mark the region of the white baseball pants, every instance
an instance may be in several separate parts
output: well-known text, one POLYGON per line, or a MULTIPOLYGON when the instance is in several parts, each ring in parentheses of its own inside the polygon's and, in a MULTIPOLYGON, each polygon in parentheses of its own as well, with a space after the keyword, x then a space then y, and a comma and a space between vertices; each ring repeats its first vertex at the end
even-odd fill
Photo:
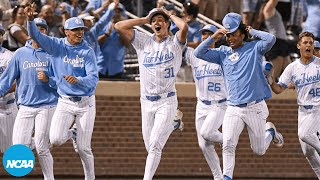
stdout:
POLYGON ((34 130, 34 138, 36 151, 38 155, 39 161, 45 180, 54 180, 53 167, 53 159, 49 149, 49 133, 52 117, 55 110, 55 106, 46 106, 35 108, 20 105, 18 113, 14 124, 13 133, 13 144, 23 144, 31 148, 32 138, 33 132, 34 130))
POLYGON ((13 128, 16 116, 18 111, 16 103, 13 103, 9 104, 1 105, 0 110, 0 150, 3 154, 6 150, 6 149, 12 145, 13 128))
POLYGON ((175 116, 178 103, 177 96, 171 96, 173 97, 162 98, 156 101, 150 101, 141 96, 141 103, 142 125, 142 130, 143 138, 148 155, 147 157, 144 176, 143 180, 152 180, 153 177, 160 162, 162 150, 166 143, 171 133, 174 129, 174 124, 173 120, 175 116))
POLYGON ((298 135, 301 146, 303 153, 314 171, 319 179, 320 179, 320 142, 316 133, 320 128, 320 122, 318 117, 320 116, 320 109, 319 107, 315 107, 312 109, 307 110, 303 107, 300 106, 298 112, 298 135))
POLYGON ((225 113, 227 107, 224 103, 209 105, 204 104, 201 100, 198 100, 196 110, 196 128, 199 146, 202 151, 207 162, 209 166, 215 180, 223 180, 223 176, 218 155, 215 150, 214 146, 214 142, 221 143, 221 145, 223 141, 223 137, 222 133, 218 130, 222 125, 225 113))
POLYGON ((77 135, 76 142, 78 146, 78 151, 84 170, 85 180, 95 180, 94 163, 94 158, 91 147, 91 141, 93 130, 96 113, 95 97, 94 95, 89 97, 82 97, 80 101, 76 102, 71 101, 67 98, 59 98, 56 110, 53 116, 52 122, 50 130, 50 140, 51 144, 56 145, 62 145, 73 136, 69 130, 69 129, 73 124, 75 120, 77 127, 77 135))
POLYGON ((233 173, 235 165, 235 150, 238 143, 239 137, 246 125, 249 136, 251 148, 255 154, 260 155, 264 155, 272 140, 272 135, 268 132, 265 131, 266 125, 266 120, 269 114, 269 112, 265 100, 260 102, 246 107, 228 106, 226 111, 225 116, 222 127, 223 137, 223 174, 231 178, 233 177, 233 173))

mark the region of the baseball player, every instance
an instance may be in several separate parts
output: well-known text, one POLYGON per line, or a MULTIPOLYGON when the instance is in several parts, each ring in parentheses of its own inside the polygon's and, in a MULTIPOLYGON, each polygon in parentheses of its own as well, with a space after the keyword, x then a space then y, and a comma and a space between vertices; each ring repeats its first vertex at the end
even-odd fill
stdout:
POLYGON ((299 106, 298 111, 298 135, 302 150, 312 168, 319 179, 320 179, 320 142, 316 134, 320 127, 319 119, 317 118, 320 114, 320 82, 319 78, 320 66, 320 59, 313 55, 314 51, 314 35, 309 32, 300 33, 297 46, 301 55, 300 59, 289 64, 281 76, 278 83, 273 82, 271 85, 273 91, 278 94, 283 92, 288 87, 291 82, 293 82, 296 88, 297 94, 297 102, 299 106))
MULTIPOLYGON (((212 63, 198 59, 193 55, 194 49, 189 47, 187 47, 185 55, 186 62, 191 65, 194 79, 196 87, 197 100, 196 117, 196 127, 199 145, 211 170, 212 173, 215 180, 222 180, 223 178, 222 171, 221 171, 219 158, 214 148, 214 142, 223 143, 222 133, 218 130, 222 124, 222 123, 227 106, 226 103, 226 92, 225 85, 223 77, 223 73, 220 65, 212 63)), ((205 25, 200 31, 202 34, 202 42, 218 30, 214 25, 205 25)), ((214 47, 215 43, 213 42, 210 47, 214 47)))
POLYGON ((33 20, 34 8, 34 4, 24 8, 28 17, 28 31, 30 36, 47 52, 53 56, 52 66, 55 79, 58 85, 57 87, 57 91, 60 97, 59 98, 56 110, 53 116, 50 131, 50 142, 54 145, 61 145, 71 138, 73 134, 69 129, 75 120, 77 127, 77 135, 76 140, 78 148, 78 152, 83 165, 85 177, 86 180, 91 180, 95 179, 94 164, 94 158, 91 147, 91 141, 95 117, 96 113, 94 92, 98 82, 98 75, 96 61, 96 57, 92 48, 89 47, 85 41, 83 41, 85 27, 82 19, 75 17, 66 20, 64 27, 67 38, 60 38, 50 37, 39 32, 33 20))
MULTIPOLYGON (((8 93, 5 93, 4 97, 0 97, 0 152, 4 153, 7 148, 12 145, 12 135, 14 123, 16 116, 18 110, 15 101, 15 97, 14 93, 15 87, 15 83, 14 83, 8 93)), ((12 52, 0 46, 0 77, 7 67, 9 62, 14 54, 12 52)), ((0 44, 2 45, 3 40, 3 36, 5 33, 5 31, 1 24, 0 27, 0 44)))
POLYGON ((272 140, 279 147, 283 146, 283 138, 281 134, 277 132, 275 127, 271 122, 265 123, 269 113, 265 100, 271 97, 271 93, 266 80, 262 71, 262 55, 271 48, 275 41, 275 37, 271 34, 253 29, 249 25, 248 27, 241 23, 241 16, 236 13, 228 13, 223 20, 223 25, 226 29, 219 29, 209 38, 200 44, 194 53, 196 57, 210 62, 216 63, 221 65, 223 71, 228 95, 227 100, 228 105, 223 122, 223 168, 224 180, 232 180, 235 163, 235 150, 242 130, 247 127, 252 150, 257 154, 264 155, 272 140), (226 35, 229 46, 221 46, 218 48, 209 49, 211 43, 226 35), (250 42, 245 41, 248 37, 248 33, 256 39, 250 42))
POLYGON ((116 23, 115 28, 125 39, 130 41, 137 52, 138 57, 140 74, 141 98, 142 132, 145 145, 148 152, 143 180, 151 180, 153 177, 160 162, 162 150, 166 142, 174 128, 173 124, 173 120, 175 116, 178 102, 177 101, 175 82, 175 78, 181 65, 183 48, 185 48, 187 32, 188 28, 186 23, 181 19, 174 15, 169 15, 168 11, 164 9, 155 8, 149 12, 148 16, 136 19, 125 20, 116 23), (150 36, 136 30, 133 30, 133 26, 146 24, 150 22, 154 34, 150 36), (169 27, 170 23, 169 18, 175 23, 179 29, 175 36, 171 36, 169 32, 169 27))
MULTIPOLYGON (((52 118, 58 99, 58 95, 55 88, 49 87, 56 84, 52 78, 52 71, 50 70, 51 58, 34 40, 29 40, 24 47, 18 49, 14 55, 8 66, 10 67, 3 74, 0 79, 0 96, 3 96, 16 80, 17 84, 17 88, 16 92, 17 96, 17 103, 19 106, 19 110, 14 124, 12 140, 13 144, 23 144, 31 148, 32 144, 32 136, 34 130, 34 141, 36 150, 45 180, 54 180, 53 167, 53 159, 49 149, 49 132, 52 118)), ((44 19, 35 19, 36 27, 41 33, 48 34, 48 27, 44 19)))

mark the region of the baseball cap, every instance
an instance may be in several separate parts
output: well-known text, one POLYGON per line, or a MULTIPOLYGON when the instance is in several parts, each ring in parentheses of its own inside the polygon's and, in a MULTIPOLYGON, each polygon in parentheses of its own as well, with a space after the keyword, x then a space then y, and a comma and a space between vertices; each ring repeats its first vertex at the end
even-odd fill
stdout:
POLYGON ((83 20, 77 17, 74 17, 70 18, 66 20, 64 25, 64 29, 69 30, 77 28, 85 28, 83 20))
POLYGON ((224 18, 223 19, 222 23, 225 29, 227 29, 231 32, 228 33, 232 33, 235 32, 238 28, 242 20, 242 19, 241 15, 233 12, 226 14, 224 18))
POLYGON ((37 26, 41 26, 47 29, 48 29, 48 26, 45 20, 41 18, 35 18, 34 21, 37 26))
POLYGON ((169 20, 169 17, 162 9, 158 8, 153 8, 149 13, 148 18, 150 24, 152 19, 155 15, 156 15, 160 14, 164 16, 165 19, 169 20))
POLYGON ((0 25, 0 32, 3 36, 5 34, 5 30, 1 24, 0 25))
POLYGON ((80 18, 84 20, 94 20, 92 19, 96 18, 88 13, 86 13, 78 15, 78 18, 80 18))
POLYGON ((320 42, 318 41, 314 41, 314 47, 316 48, 320 48, 320 42))
POLYGON ((217 29, 214 25, 208 24, 206 25, 201 29, 200 28, 200 32, 206 31, 210 31, 210 32, 214 33, 218 30, 217 29))

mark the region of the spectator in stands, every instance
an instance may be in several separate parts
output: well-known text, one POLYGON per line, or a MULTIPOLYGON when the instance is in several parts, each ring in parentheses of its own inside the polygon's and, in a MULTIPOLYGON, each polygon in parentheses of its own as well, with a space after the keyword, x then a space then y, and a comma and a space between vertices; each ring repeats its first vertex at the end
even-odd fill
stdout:
POLYGON ((39 16, 40 17, 46 20, 46 21, 48 25, 48 35, 51 36, 61 38, 59 37, 64 37, 64 34, 62 28, 62 21, 61 17, 55 16, 54 14, 54 10, 52 6, 50 5, 44 5, 41 9, 39 16))
POLYGON ((123 78, 124 68, 124 60, 126 51, 126 47, 130 47, 129 42, 125 41, 119 34, 115 28, 115 23, 126 19, 125 11, 125 7, 121 4, 116 5, 116 3, 109 5, 114 7, 114 15, 112 20, 103 28, 102 33, 98 39, 103 56, 103 60, 98 62, 99 77, 102 78, 120 79, 123 78))
POLYGON ((229 12, 235 12, 240 13, 240 5, 241 1, 239 0, 193 0, 191 1, 200 6, 200 13, 215 21, 219 23, 221 23, 224 16, 229 12))
POLYGON ((311 32, 315 37, 315 40, 320 41, 320 15, 319 11, 320 7, 320 1, 318 0, 306 0, 307 6, 307 18, 305 22, 303 31, 311 32))
MULTIPOLYGON (((305 0, 292 0, 291 3, 292 3, 291 8, 291 14, 290 19, 288 23, 288 27, 289 33, 293 33, 294 35, 298 35, 302 30, 302 25, 304 17, 304 10, 305 0)), ((288 31, 287 32, 288 34, 288 31)))
MULTIPOLYGON (((81 18, 84 22, 84 25, 87 27, 84 32, 84 38, 87 42, 90 47, 95 51, 96 58, 98 63, 104 60, 100 47, 98 40, 99 35, 103 32, 103 28, 105 27, 107 23, 109 23, 112 18, 114 14, 114 10, 115 4, 114 6, 110 6, 110 7, 105 14, 101 17, 97 23, 94 23, 94 21, 95 17, 90 15, 89 13, 82 14, 77 17, 81 18)), ((104 1, 109 3, 107 7, 109 6, 110 2, 110 0, 104 1)))
POLYGON ((262 0, 242 0, 242 15, 243 23, 247 25, 248 26, 252 26, 253 28, 257 28, 255 24, 255 20, 259 13, 259 11, 261 4, 264 1, 262 0))
POLYGON ((3 28, 6 29, 7 29, 7 28, 10 23, 10 19, 12 16, 13 9, 11 8, 10 1, 8 0, 1 0, 0 3, 0 10, 2 15, 0 19, 0 24, 2 24, 3 28))
MULTIPOLYGON (((200 44, 201 40, 201 36, 200 29, 202 28, 202 24, 198 21, 196 19, 198 15, 199 11, 199 6, 196 4, 192 2, 186 1, 188 2, 183 3, 183 7, 181 15, 183 20, 188 24, 187 45, 188 46, 194 48, 195 48, 200 44)), ((180 69, 177 75, 176 81, 180 82, 193 82, 192 70, 191 66, 186 63, 184 58, 180 69)), ((171 26, 171 30, 174 35, 178 30, 176 26, 172 22, 171 26)))
POLYGON ((269 0, 267 1, 261 5, 261 7, 258 20, 260 23, 264 22, 268 32, 272 34, 277 38, 275 43, 271 49, 271 50, 266 53, 265 55, 267 60, 271 62, 272 62, 274 71, 273 77, 275 78, 276 82, 278 82, 278 79, 284 70, 291 61, 289 55, 289 46, 287 42, 287 36, 285 26, 282 20, 282 18, 281 14, 277 11, 276 7, 278 3, 278 0, 269 0))
POLYGON ((14 51, 19 48, 24 46, 27 40, 31 39, 30 38, 28 35, 28 33, 25 27, 24 27, 26 23, 26 16, 24 12, 24 6, 21 6, 19 5, 15 7, 12 13, 12 19, 13 23, 8 26, 8 32, 7 36, 8 44, 8 49, 12 51, 14 51))
MULTIPOLYGON (((184 3, 181 15, 183 20, 188 24, 188 25, 187 46, 194 48, 195 48, 200 44, 201 40, 201 36, 200 29, 202 28, 202 24, 198 21, 196 19, 199 12, 199 6, 192 2, 187 1, 189 2, 184 3)), ((172 25, 170 28, 172 33, 175 34, 178 30, 177 26, 173 24, 170 25, 172 25)))

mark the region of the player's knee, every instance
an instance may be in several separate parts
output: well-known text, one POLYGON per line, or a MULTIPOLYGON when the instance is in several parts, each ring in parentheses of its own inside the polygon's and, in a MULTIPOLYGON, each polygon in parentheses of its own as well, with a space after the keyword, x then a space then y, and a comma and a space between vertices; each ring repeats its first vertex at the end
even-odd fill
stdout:
POLYGON ((207 141, 209 141, 210 136, 208 131, 207 131, 203 129, 201 129, 200 134, 204 140, 205 139, 207 141))
POLYGON ((154 153, 160 155, 161 155, 162 151, 162 147, 160 143, 156 141, 157 142, 151 142, 149 147, 149 151, 147 152, 151 153, 154 153))
POLYGON ((80 146, 78 146, 78 153, 81 155, 92 155, 92 151, 91 148, 80 146))
POLYGON ((50 143, 55 146, 59 146, 63 144, 63 140, 62 142, 61 138, 59 138, 59 137, 54 135, 50 135, 50 143))
POLYGON ((253 152, 258 155, 260 156, 264 155, 266 151, 264 147, 254 147, 256 148, 252 148, 253 152))
POLYGON ((310 135, 306 133, 298 133, 298 137, 304 142, 308 142, 308 140, 310 137, 310 135))
POLYGON ((47 156, 50 152, 49 148, 46 149, 46 148, 36 146, 36 150, 39 157, 47 156))
POLYGON ((235 152, 236 146, 232 140, 227 140, 223 142, 223 153, 234 154, 235 152))

